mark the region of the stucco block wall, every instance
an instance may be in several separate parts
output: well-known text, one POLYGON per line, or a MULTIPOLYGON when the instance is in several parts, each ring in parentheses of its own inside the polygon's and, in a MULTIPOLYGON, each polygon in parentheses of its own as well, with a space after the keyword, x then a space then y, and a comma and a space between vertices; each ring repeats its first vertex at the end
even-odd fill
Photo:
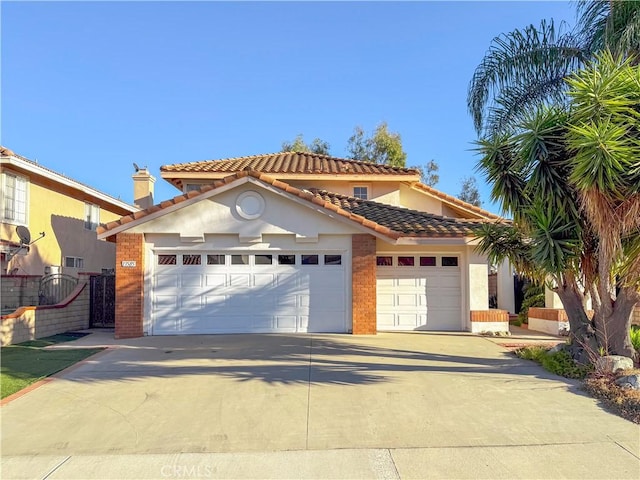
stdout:
POLYGON ((90 314, 90 296, 88 284, 84 283, 77 286, 68 298, 59 304, 51 306, 31 306, 23 307, 14 313, 2 318, 1 335, 1 345, 8 345, 53 335, 73 330, 80 330, 89 328, 90 314))
POLYGON ((640 327, 640 306, 636 306, 633 313, 632 322, 633 325, 639 325, 640 327))
POLYGON ((3 311, 12 309, 14 310, 21 306, 34 306, 39 304, 39 284, 41 276, 37 275, 33 276, 27 275, 18 275, 16 276, 2 276, 0 279, 0 305, 3 311))
POLYGON ((487 310, 475 310, 470 312, 471 332, 473 333, 496 332, 509 332, 509 312, 505 310, 495 309, 489 309, 487 310))
POLYGON ((144 239, 143 234, 129 233, 121 233, 117 235, 116 260, 116 313, 115 339, 143 337, 144 276, 144 239), (134 267, 124 267, 122 262, 136 262, 134 267))
POLYGON ((377 318, 376 305, 377 301, 376 282, 376 239, 372 235, 364 234, 357 234, 352 236, 352 300, 353 334, 375 334, 377 330, 377 318))

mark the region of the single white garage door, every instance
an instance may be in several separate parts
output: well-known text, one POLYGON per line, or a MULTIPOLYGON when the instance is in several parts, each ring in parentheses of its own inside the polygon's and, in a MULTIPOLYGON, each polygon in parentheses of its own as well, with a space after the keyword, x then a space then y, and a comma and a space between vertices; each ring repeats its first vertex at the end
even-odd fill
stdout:
POLYGON ((461 293, 461 278, 458 257, 446 256, 404 255, 382 255, 377 257, 377 330, 462 330, 461 293))
POLYGON ((207 253, 156 253, 155 258, 152 303, 152 334, 276 333, 285 332, 346 332, 345 273, 343 255, 331 253, 314 252, 306 254, 265 252, 241 254, 207 253))

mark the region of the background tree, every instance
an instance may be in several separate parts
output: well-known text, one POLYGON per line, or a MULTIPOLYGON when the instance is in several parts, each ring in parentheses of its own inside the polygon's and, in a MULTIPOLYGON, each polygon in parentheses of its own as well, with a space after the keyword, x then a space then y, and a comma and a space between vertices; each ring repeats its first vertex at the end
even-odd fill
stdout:
POLYGON ((422 183, 427 185, 431 187, 435 187, 439 181, 439 166, 436 161, 432 159, 426 164, 422 166, 415 167, 420 173, 422 183))
POLYGON ((457 198, 478 207, 482 206, 482 202, 476 178, 472 176, 462 178, 461 191, 457 198))
POLYGON ((508 258, 517 270, 541 282, 549 280, 562 302, 570 323, 573 353, 584 361, 587 353, 596 354, 601 348, 606 352, 636 357, 629 335, 632 309, 640 300, 640 98, 640 68, 629 60, 622 62, 609 54, 602 54, 568 80, 569 109, 560 105, 542 107, 530 112, 516 127, 516 133, 495 134, 478 142, 482 156, 479 166, 492 186, 492 196, 513 219, 512 225, 484 225, 479 232, 480 248, 494 262, 508 258), (585 299, 592 298, 594 314, 592 319, 587 315, 585 299))
POLYGON ((298 134, 292 142, 283 142, 281 148, 281 152, 306 152, 327 155, 329 155, 330 146, 329 143, 318 138, 316 138, 309 144, 305 143, 303 134, 298 134))
POLYGON ((556 26, 553 21, 542 20, 539 26, 531 25, 494 38, 487 53, 476 69, 469 86, 467 102, 477 133, 487 135, 503 132, 522 121, 526 112, 541 105, 567 102, 567 84, 563 81, 568 75, 584 66, 586 62, 605 47, 618 54, 636 57, 640 49, 640 1, 614 0, 577 1, 579 18, 577 28, 570 32, 565 25, 556 26))
POLYGON ((404 151, 402 145, 400 133, 390 132, 386 122, 382 122, 375 130, 371 136, 367 137, 363 129, 359 126, 355 127, 353 135, 349 138, 347 147, 348 157, 353 159, 388 165, 398 167, 405 167, 407 155, 404 151))

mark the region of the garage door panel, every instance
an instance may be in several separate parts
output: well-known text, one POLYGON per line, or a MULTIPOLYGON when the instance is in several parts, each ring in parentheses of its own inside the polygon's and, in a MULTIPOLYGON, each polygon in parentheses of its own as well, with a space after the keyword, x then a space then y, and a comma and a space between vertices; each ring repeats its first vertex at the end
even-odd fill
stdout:
POLYGON ((398 313, 397 316, 398 325, 402 327, 413 328, 422 325, 426 324, 426 315, 414 313, 398 313))
POLYGON ((267 274, 257 273, 253 275, 254 281, 254 287, 272 287, 276 286, 276 280, 274 274, 267 274))
POLYGON ((226 285, 227 277, 223 272, 218 274, 207 274, 205 278, 205 285, 208 287, 223 287, 226 285))
MULTIPOLYGON (((326 331, 346 331, 345 270, 342 266, 322 266, 322 253, 313 252, 320 260, 320 265, 255 265, 255 254, 242 254, 246 261, 242 264, 186 265, 156 265, 153 283, 152 306, 153 334, 199 333, 287 332, 326 331)), ((296 260, 300 263, 300 254, 296 254, 296 260)), ((217 257, 221 254, 212 252, 217 257)))
POLYGON ((247 287, 251 286, 251 277, 248 273, 246 274, 233 274, 229 275, 229 285, 232 287, 247 287))
POLYGON ((179 332, 179 318, 173 318, 167 314, 160 314, 156 321, 155 329, 159 333, 170 334, 174 334, 179 332))
POLYGON ((155 280, 157 287, 162 288, 167 288, 178 287, 178 277, 175 273, 173 274, 164 274, 156 275, 155 280))
POLYGON ((203 283, 202 274, 180 274, 180 285, 183 287, 201 287, 203 283))
POLYGON ((394 327, 395 325, 395 314, 393 313, 384 313, 379 311, 377 315, 377 320, 378 328, 383 327, 394 327))
POLYGON ((461 303, 460 274, 459 269, 407 267, 399 267, 395 268, 383 267, 378 269, 377 276, 377 325, 379 330, 461 330, 461 303))
POLYGON ((276 315, 275 319, 276 323, 276 328, 285 330, 296 331, 297 325, 297 315, 276 315))
POLYGON ((422 295, 398 293, 396 297, 397 299, 397 306, 401 308, 404 307, 410 307, 414 308, 426 304, 426 300, 422 298, 421 299, 422 295))
POLYGON ((442 288, 446 288, 459 289, 460 285, 460 278, 459 273, 456 275, 446 275, 448 276, 440 275, 437 278, 437 282, 433 282, 435 287, 442 288))
POLYGON ((191 310, 195 309, 199 310, 202 306, 202 297, 198 295, 199 296, 189 295, 182 295, 180 298, 181 309, 191 310))
POLYGON ((396 296, 391 293, 387 293, 383 294, 378 293, 377 298, 377 302, 379 306, 384 306, 382 307, 390 306, 394 306, 395 304, 395 297, 396 296))
POLYGON ((155 300, 155 307, 159 309, 166 308, 178 308, 178 295, 156 295, 155 300))

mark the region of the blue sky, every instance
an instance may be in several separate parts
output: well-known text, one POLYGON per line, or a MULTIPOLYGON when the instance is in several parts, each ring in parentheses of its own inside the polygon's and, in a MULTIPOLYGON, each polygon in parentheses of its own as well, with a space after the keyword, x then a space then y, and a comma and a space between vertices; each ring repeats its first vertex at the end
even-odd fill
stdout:
MULTIPOLYGON (((440 167, 440 190, 457 196, 463 176, 473 175, 477 158, 471 150, 476 136, 465 106, 468 82, 494 36, 548 18, 575 24, 575 7, 570 2, 353 2, 1 2, 2 33, 1 143, 15 152, 123 200, 132 202, 132 161, 147 167, 157 176, 156 200, 162 200, 180 193, 158 177, 160 165, 274 152, 301 132, 309 142, 316 136, 330 143, 333 156, 346 156, 346 142, 357 124, 370 133, 382 120, 401 135, 410 166, 421 165, 434 158, 440 167)), ((489 201, 489 189, 478 175, 485 208, 498 211, 489 201)))

